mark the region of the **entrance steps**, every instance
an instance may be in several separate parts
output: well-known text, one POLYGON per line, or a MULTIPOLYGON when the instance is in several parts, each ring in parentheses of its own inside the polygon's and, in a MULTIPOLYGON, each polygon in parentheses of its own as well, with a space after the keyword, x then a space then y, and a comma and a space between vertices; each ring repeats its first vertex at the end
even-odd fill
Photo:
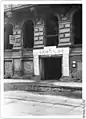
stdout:
POLYGON ((81 83, 71 82, 65 82, 49 81, 39 81, 39 82, 32 80, 23 80, 17 79, 19 80, 15 79, 14 80, 12 79, 4 79, 4 91, 18 90, 21 91, 27 91, 45 94, 60 95, 65 96, 78 98, 82 98, 82 85, 81 83))

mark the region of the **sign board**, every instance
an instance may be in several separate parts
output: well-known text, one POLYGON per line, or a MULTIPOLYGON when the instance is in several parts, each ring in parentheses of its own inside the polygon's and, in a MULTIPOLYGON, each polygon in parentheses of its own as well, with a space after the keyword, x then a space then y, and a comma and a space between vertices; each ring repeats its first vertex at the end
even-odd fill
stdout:
POLYGON ((40 55, 48 55, 59 54, 63 54, 63 49, 57 49, 51 48, 53 49, 50 48, 48 49, 46 49, 40 50, 39 54, 40 52, 40 55))
POLYGON ((46 49, 37 50, 39 49, 35 50, 34 51, 34 55, 38 56, 39 55, 53 55, 64 54, 62 55, 66 54, 69 54, 69 48, 68 47, 66 48, 58 48, 52 47, 54 48, 48 47, 44 48, 46 49))
POLYGON ((15 46, 21 46, 21 35, 10 35, 9 38, 9 43, 14 45, 15 46))
POLYGON ((9 35, 9 43, 11 44, 15 44, 15 36, 13 35, 9 35))

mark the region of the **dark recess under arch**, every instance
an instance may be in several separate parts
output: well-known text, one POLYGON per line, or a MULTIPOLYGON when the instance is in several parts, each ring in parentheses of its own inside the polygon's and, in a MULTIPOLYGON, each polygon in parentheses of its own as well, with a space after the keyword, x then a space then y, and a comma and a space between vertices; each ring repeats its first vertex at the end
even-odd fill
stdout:
POLYGON ((26 48, 33 48, 34 44, 34 25, 32 20, 28 20, 24 22, 23 29, 23 47, 26 48))
POLYGON ((73 17, 73 22, 74 30, 73 28, 74 40, 74 44, 82 44, 82 9, 80 9, 82 8, 78 9, 75 13, 73 17))
POLYGON ((14 45, 10 44, 9 40, 9 36, 12 35, 13 35, 13 25, 11 24, 6 24, 4 28, 4 49, 12 49, 14 47, 12 46, 14 45))

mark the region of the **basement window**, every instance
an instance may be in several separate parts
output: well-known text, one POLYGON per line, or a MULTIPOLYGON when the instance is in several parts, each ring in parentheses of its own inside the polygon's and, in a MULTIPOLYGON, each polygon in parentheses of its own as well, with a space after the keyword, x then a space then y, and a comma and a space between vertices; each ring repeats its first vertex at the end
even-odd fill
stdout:
POLYGON ((50 17, 46 18, 45 24, 46 22, 45 29, 46 29, 45 32, 46 32, 44 44, 46 46, 57 46, 58 44, 58 21, 57 17, 53 16, 48 16, 50 17))

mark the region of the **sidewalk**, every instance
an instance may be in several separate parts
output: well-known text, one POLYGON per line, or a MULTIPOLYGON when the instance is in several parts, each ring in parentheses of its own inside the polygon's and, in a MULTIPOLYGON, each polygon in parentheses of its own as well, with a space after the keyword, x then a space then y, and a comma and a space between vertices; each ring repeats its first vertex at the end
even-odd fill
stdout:
POLYGON ((52 95, 54 96, 48 95, 42 95, 35 93, 28 92, 24 91, 16 91, 12 92, 14 91, 10 91, 8 92, 4 92, 4 97, 7 98, 16 99, 14 98, 18 99, 22 99, 28 101, 33 101, 37 102, 48 103, 56 105, 56 104, 69 106, 76 107, 82 107, 82 99, 75 99, 64 96, 58 96, 52 95))
MULTIPOLYGON (((51 84, 55 86, 68 87, 78 88, 82 88, 82 83, 81 83, 77 82, 79 83, 75 82, 57 82, 53 81, 55 82, 51 82, 47 81, 49 82, 45 81, 42 81, 38 83, 44 83, 51 84)), ((4 79, 4 83, 20 83, 18 82, 23 83, 23 82, 26 83, 35 83, 37 81, 33 80, 27 80, 13 79, 4 79)))
POLYGON ((33 92, 19 91, 7 91, 9 92, 4 92, 4 113, 6 117, 6 115, 9 116, 27 116, 31 115, 34 116, 52 116, 67 115, 65 116, 69 115, 73 115, 72 116, 76 115, 80 117, 82 116, 83 112, 83 100, 81 99, 73 99, 68 97, 62 96, 41 95, 33 92))

